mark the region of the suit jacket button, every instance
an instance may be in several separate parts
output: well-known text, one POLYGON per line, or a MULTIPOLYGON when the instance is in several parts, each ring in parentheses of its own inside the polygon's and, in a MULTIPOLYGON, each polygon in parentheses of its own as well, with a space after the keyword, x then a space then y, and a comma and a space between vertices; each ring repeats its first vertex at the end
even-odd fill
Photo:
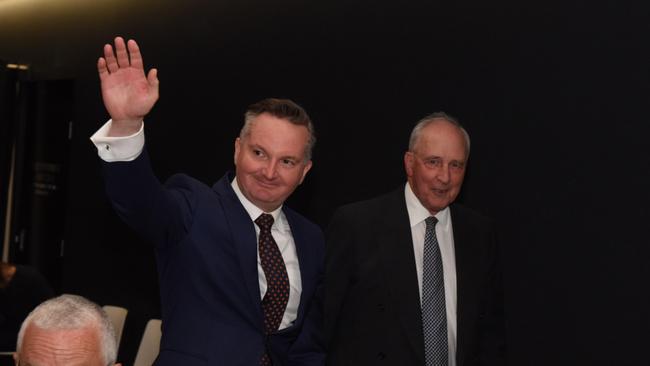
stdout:
POLYGON ((377 357, 379 360, 383 360, 387 357, 386 356, 383 352, 379 352, 377 355, 377 357))

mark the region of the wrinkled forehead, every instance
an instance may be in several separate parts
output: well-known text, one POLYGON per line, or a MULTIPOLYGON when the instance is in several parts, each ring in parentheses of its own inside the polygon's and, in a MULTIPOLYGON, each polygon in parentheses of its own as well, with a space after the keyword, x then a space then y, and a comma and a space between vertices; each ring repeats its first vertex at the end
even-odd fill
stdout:
POLYGON ((436 119, 422 129, 415 142, 413 150, 417 153, 425 155, 447 155, 456 159, 465 160, 467 157, 467 142, 464 133, 459 127, 444 119, 436 119))
POLYGON ((79 329, 61 330, 42 329, 34 325, 30 325, 25 332, 19 356, 20 365, 43 366, 65 365, 68 366, 104 366, 101 351, 100 341, 97 329, 92 327, 87 327, 79 329))
POLYGON ((306 126, 294 124, 286 120, 263 114, 256 118, 247 134, 242 137, 243 142, 256 145, 280 153, 285 153, 302 157, 304 154, 309 142, 309 131, 306 126))

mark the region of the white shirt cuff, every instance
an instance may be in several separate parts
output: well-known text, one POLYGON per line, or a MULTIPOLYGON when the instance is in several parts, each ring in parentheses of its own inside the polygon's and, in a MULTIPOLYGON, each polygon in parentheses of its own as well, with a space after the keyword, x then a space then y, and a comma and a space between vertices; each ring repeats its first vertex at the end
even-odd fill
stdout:
POLYGON ((144 123, 138 132, 132 135, 119 137, 113 137, 107 136, 113 120, 109 120, 89 138, 97 148, 99 157, 106 162, 127 161, 131 161, 137 158, 143 150, 144 146, 144 123))

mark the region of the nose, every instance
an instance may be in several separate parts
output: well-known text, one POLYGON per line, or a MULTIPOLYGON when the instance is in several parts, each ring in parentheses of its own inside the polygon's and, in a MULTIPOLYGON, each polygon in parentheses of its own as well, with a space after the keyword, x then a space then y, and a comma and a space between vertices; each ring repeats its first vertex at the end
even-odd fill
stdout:
POLYGON ((450 175, 449 168, 448 166, 444 166, 437 170, 436 178, 442 183, 446 184, 450 182, 450 175))
POLYGON ((275 160, 269 160, 268 164, 266 166, 263 170, 263 174, 266 179, 271 180, 276 176, 278 162, 275 160))

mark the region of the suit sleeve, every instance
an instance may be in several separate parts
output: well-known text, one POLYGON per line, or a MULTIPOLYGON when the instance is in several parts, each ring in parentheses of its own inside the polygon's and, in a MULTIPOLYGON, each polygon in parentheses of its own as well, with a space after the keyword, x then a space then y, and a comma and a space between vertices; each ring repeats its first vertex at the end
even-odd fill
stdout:
POLYGON ((486 289, 487 293, 485 297, 485 312, 481 318, 479 328, 480 332, 479 336, 480 342, 480 365, 495 366, 501 366, 506 364, 506 348, 505 317, 502 264, 495 227, 492 224, 490 235, 490 245, 488 257, 492 259, 489 263, 489 267, 490 278, 486 289))
POLYGON ((151 168, 147 153, 145 149, 135 160, 127 162, 102 162, 106 191, 113 207, 121 219, 146 239, 159 248, 163 248, 182 239, 188 231, 192 221, 192 213, 196 203, 191 187, 191 182, 179 176, 172 177, 164 187, 156 177, 151 168))

